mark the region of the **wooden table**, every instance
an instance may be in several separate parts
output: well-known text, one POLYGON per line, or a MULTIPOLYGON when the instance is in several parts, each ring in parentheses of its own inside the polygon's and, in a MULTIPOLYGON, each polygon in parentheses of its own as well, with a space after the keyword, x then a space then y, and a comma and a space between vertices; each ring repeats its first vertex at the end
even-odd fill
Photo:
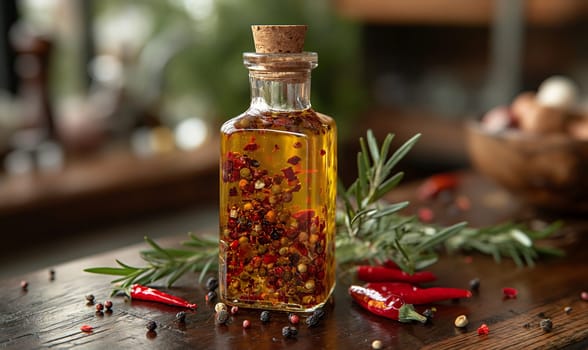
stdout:
MULTIPOLYGON (((403 324, 369 314, 352 302, 346 291, 348 283, 338 282, 332 305, 326 306, 327 316, 317 328, 306 328, 302 322, 296 339, 284 339, 280 329, 287 324, 287 314, 275 312, 270 323, 261 324, 257 310, 240 310, 226 326, 215 326, 213 305, 204 302, 205 288, 197 284, 195 276, 186 276, 171 292, 198 303, 200 307, 194 312, 189 312, 185 326, 176 322, 174 317, 180 309, 148 302, 125 301, 123 297, 113 297, 114 306, 111 313, 96 316, 94 306, 86 305, 85 294, 93 293, 100 302, 110 297, 109 277, 84 273, 82 269, 93 266, 113 266, 115 257, 131 264, 140 264, 137 253, 146 246, 141 244, 74 261, 55 267, 55 280, 49 279, 49 268, 1 281, 0 294, 0 347, 22 349, 43 347, 56 348, 80 347, 85 348, 134 348, 263 349, 285 348, 298 349, 369 349, 373 340, 382 340, 385 349, 410 349, 419 348, 442 349, 480 349, 484 348, 549 349, 560 348, 583 349, 588 346, 588 302, 580 300, 580 292, 588 289, 588 270, 585 251, 588 220, 570 219, 563 236, 555 242, 567 250, 566 258, 541 259, 536 267, 519 269, 509 260, 497 265, 491 258, 475 254, 445 256, 431 269, 439 276, 438 285, 468 288, 469 279, 477 277, 481 280, 480 291, 470 299, 436 304, 437 312, 431 324, 403 324), (471 324, 464 330, 455 329, 453 322, 460 313, 468 316, 471 324), (542 317, 551 317, 554 326, 552 332, 546 333, 537 325, 542 317), (519 291, 518 298, 503 300, 502 287, 513 287, 519 291), (490 335, 480 337, 475 331, 484 322, 490 327, 490 335), (155 333, 147 332, 145 325, 152 319, 159 325, 155 333), (94 326, 94 332, 84 334, 79 328, 84 324, 94 326), (244 330, 241 325, 244 318, 252 321, 251 329, 244 330), (30 283, 27 292, 20 288, 21 278, 30 283), (563 311, 566 306, 573 308, 569 314, 563 311)), ((511 216, 536 217, 512 200, 509 196, 478 176, 463 176, 456 194, 467 195, 472 208, 457 213, 448 204, 413 202, 411 211, 425 205, 433 209, 438 220, 450 222, 467 218, 485 224, 511 216)), ((414 197, 416 183, 401 188, 390 197, 406 199, 414 197)), ((184 237, 170 237, 159 242, 166 247, 178 242, 184 237)), ((422 312, 426 307, 416 307, 422 312)))

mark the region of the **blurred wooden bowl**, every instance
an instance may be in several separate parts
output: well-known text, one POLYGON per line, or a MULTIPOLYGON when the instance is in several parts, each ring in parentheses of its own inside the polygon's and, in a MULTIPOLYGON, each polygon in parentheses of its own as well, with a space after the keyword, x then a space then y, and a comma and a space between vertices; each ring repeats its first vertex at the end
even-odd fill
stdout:
POLYGON ((581 213, 588 212, 588 141, 574 139, 564 134, 533 135, 513 128, 498 132, 489 132, 477 121, 467 122, 466 135, 469 157, 474 168, 532 206, 553 211, 581 213))

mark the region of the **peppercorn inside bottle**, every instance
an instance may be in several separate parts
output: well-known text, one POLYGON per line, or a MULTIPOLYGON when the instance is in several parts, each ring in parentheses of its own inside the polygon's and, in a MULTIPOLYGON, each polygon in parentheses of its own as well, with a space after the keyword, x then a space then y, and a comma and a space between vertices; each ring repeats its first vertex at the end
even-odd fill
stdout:
POLYGON ((336 126, 331 118, 314 111, 310 104, 310 70, 316 66, 318 56, 314 53, 244 53, 244 62, 249 69, 252 94, 251 106, 245 113, 226 122, 221 129, 220 194, 220 298, 231 305, 286 311, 311 311, 323 305, 328 299, 335 286, 334 251, 336 179, 336 126))

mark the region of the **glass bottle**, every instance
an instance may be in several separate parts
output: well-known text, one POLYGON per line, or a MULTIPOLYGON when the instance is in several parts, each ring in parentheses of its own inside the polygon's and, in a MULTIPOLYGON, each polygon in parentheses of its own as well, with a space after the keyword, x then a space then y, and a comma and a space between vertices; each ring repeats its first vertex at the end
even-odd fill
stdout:
MULTIPOLYGON (((255 53, 244 53, 244 64, 249 70, 252 103, 246 112, 224 123, 221 128, 220 205, 219 295, 224 302, 237 306, 287 311, 311 311, 323 305, 331 295, 335 284, 336 129, 333 119, 312 110, 310 99, 310 71, 317 66, 317 54, 312 52, 293 52, 281 46, 284 41, 272 37, 265 47, 255 53)), ((261 30, 302 30, 297 26, 253 26, 254 35, 261 30)))

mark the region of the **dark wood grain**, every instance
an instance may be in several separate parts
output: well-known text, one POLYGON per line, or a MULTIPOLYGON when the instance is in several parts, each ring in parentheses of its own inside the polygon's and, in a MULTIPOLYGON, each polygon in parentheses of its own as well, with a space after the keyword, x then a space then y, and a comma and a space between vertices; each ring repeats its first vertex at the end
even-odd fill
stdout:
MULTIPOLYGON (((131 264, 141 264, 137 252, 146 247, 141 244, 74 261, 55 267, 55 281, 49 279, 49 268, 14 278, 2 280, 0 290, 0 347, 22 349, 45 347, 52 348, 133 348, 264 349, 286 348, 293 349, 369 349, 373 340, 380 339, 387 349, 472 349, 491 348, 552 349, 565 348, 582 349, 588 347, 588 303, 580 299, 580 292, 588 289, 588 270, 585 259, 586 235, 586 222, 580 218, 571 220, 558 242, 568 251, 565 258, 542 259, 535 268, 517 268, 510 260, 497 264, 489 257, 478 255, 460 255, 444 256, 432 269, 439 277, 438 282, 432 284, 467 288, 470 279, 477 277, 481 280, 480 291, 470 299, 436 304, 437 312, 432 324, 403 324, 369 314, 352 302, 346 291, 350 281, 339 281, 332 304, 328 305, 326 319, 317 328, 307 328, 302 322, 296 339, 284 339, 280 329, 288 324, 286 313, 274 313, 270 324, 261 324, 258 311, 241 309, 225 326, 215 326, 213 305, 204 301, 205 289, 197 283, 196 275, 187 276, 169 291, 199 304, 199 309, 188 313, 186 325, 175 322, 175 315, 180 309, 148 302, 128 301, 121 297, 113 297, 114 306, 111 313, 96 314, 93 305, 86 305, 85 294, 93 293, 98 302, 108 299, 110 291, 109 277, 84 273, 82 269, 92 266, 113 265, 115 257, 131 264), (453 327, 454 318, 461 314, 468 315, 471 324, 463 331, 453 327), (540 313, 553 320, 553 331, 547 334, 539 328, 540 313), (516 299, 503 300, 502 287, 514 287, 520 292, 516 299), (478 336, 476 330, 483 322, 490 326, 490 335, 478 336), (148 332, 145 326, 150 319, 159 323, 155 333, 148 332), (82 333, 80 328, 84 323, 95 327, 92 333, 82 333), (244 319, 251 319, 252 327, 244 331, 241 324, 244 319), (21 290, 20 279, 26 279, 29 284, 27 291, 21 290), (573 308, 569 315, 563 311, 566 305, 573 308)), ((479 206, 477 200, 486 196, 497 196, 494 187, 477 177, 464 177, 460 190, 480 193, 482 197, 472 196, 472 209, 450 218, 439 203, 413 203, 413 210, 425 204, 435 207, 438 219, 457 220, 461 215, 475 217, 479 207, 484 209, 483 219, 489 221, 488 215, 500 221, 505 213, 479 206)), ((414 192, 414 185, 398 190, 397 195, 407 198, 414 192)), ((182 240, 182 236, 159 241, 163 246, 171 246, 182 240)), ((526 212, 510 208, 512 214, 526 212)), ((418 306, 422 312, 427 306, 418 306)))

